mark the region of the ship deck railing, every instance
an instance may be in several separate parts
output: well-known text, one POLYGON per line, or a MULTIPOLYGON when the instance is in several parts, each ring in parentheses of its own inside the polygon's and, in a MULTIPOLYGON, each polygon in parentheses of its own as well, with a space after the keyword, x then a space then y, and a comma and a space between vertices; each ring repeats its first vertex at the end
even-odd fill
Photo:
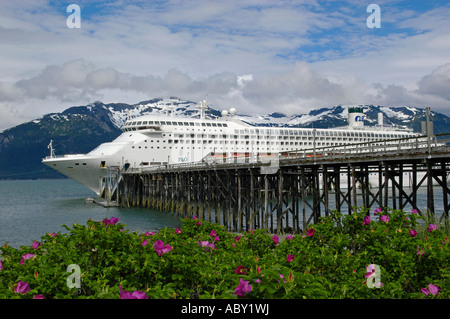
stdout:
POLYGON ((450 154, 450 133, 443 133, 430 136, 424 135, 419 135, 412 137, 398 138, 328 146, 315 147, 303 149, 276 152, 268 153, 263 156, 251 155, 241 155, 229 156, 218 159, 211 155, 207 156, 200 162, 178 163, 173 164, 165 163, 154 165, 134 167, 130 167, 125 171, 129 173, 154 172, 165 172, 169 170, 175 171, 207 169, 228 169, 237 168, 245 166, 271 166, 295 164, 316 164, 341 161, 360 161, 369 158, 391 157, 403 155, 408 156, 415 154, 419 156, 429 156, 432 154, 450 154))

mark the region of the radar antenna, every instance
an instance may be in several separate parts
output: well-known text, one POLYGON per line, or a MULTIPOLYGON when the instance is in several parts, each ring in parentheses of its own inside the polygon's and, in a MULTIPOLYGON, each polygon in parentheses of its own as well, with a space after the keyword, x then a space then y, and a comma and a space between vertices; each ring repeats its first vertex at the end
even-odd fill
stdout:
POLYGON ((200 110, 200 119, 205 119, 205 110, 208 109, 207 100, 207 96, 205 100, 200 102, 197 104, 197 108, 201 109, 200 110))

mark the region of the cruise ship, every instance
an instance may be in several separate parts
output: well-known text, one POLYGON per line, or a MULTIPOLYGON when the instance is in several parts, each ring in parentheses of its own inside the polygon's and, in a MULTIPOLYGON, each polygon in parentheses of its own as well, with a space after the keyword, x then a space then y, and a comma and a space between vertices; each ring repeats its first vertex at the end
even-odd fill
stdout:
POLYGON ((212 119, 206 118, 205 113, 208 107, 205 99, 197 105, 200 111, 198 118, 183 118, 170 115, 144 115, 127 120, 121 128, 122 134, 113 141, 102 144, 87 154, 80 154, 56 156, 50 144, 50 156, 43 159, 43 163, 87 187, 98 195, 101 187, 101 182, 108 172, 108 168, 130 168, 141 169, 183 163, 194 163, 203 162, 211 158, 215 161, 230 162, 241 160, 253 161, 276 154, 282 156, 298 150, 335 146, 346 144, 410 137, 419 135, 411 130, 396 130, 383 124, 382 113, 378 118, 378 124, 372 127, 364 127, 364 107, 348 107, 348 126, 330 129, 295 128, 281 127, 267 127, 248 124, 235 116, 237 110, 222 111, 221 117, 212 119))

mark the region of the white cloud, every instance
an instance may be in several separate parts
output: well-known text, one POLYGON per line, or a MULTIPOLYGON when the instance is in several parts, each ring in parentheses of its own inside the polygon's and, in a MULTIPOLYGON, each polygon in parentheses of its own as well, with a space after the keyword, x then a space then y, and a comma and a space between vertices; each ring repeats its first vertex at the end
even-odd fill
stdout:
POLYGON ((442 98, 448 101, 450 107, 450 63, 441 66, 435 70, 430 74, 423 77, 419 82, 419 87, 418 92, 420 93, 427 94, 442 98))
POLYGON ((79 0, 82 20, 80 29, 67 29, 64 3, 28 0, 19 2, 1 2, 0 8, 0 130, 46 113, 94 101, 136 103, 149 97, 174 96, 195 101, 204 99, 206 94, 212 104, 225 108, 236 107, 242 112, 263 113, 278 111, 289 113, 301 113, 313 108, 343 104, 405 104, 422 107, 426 105, 450 115, 449 92, 450 23, 448 6, 419 14, 412 10, 398 10, 387 1, 382 1, 382 29, 377 31, 365 28, 366 11, 359 1, 346 1, 353 6, 346 7, 340 2, 251 0, 247 1, 212 1, 208 0, 148 2, 101 1, 96 3, 102 10, 92 10, 92 1, 79 0))

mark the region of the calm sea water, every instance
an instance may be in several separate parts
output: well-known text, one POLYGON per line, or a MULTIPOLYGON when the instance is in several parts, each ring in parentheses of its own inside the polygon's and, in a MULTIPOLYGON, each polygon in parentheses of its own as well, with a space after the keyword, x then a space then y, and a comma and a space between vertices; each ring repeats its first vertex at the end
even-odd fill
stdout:
MULTIPOLYGON (((0 246, 7 242, 10 246, 18 248, 22 245, 30 246, 34 240, 40 240, 42 236, 48 233, 61 231, 63 233, 68 233, 61 225, 65 224, 70 227, 76 223, 84 225, 89 218, 100 221, 104 218, 119 217, 121 223, 125 224, 128 230, 141 232, 156 231, 166 227, 172 228, 180 226, 181 222, 179 218, 168 213, 140 208, 106 208, 93 203, 86 203, 85 198, 96 196, 92 192, 76 182, 69 180, 28 180, 0 181, 0 246)), ((435 207, 437 216, 442 215, 442 192, 441 188, 435 188, 435 207)), ((422 188, 418 193, 418 206, 422 211, 426 211, 426 189, 422 188)), ((412 208, 407 206, 404 210, 409 212, 412 208)))
POLYGON ((104 218, 119 217, 121 223, 126 224, 126 229, 139 232, 156 231, 165 227, 177 227, 182 224, 179 218, 168 213, 136 208, 125 209, 112 207, 108 208, 92 203, 86 203, 85 198, 96 196, 92 192, 76 182, 69 180, 18 180, 16 181, 0 181, 0 246, 6 242, 13 247, 18 248, 22 245, 30 246, 34 240, 39 241, 45 233, 57 232, 68 233, 61 225, 65 224, 70 227, 76 223, 84 225, 89 218, 100 221, 104 218))

